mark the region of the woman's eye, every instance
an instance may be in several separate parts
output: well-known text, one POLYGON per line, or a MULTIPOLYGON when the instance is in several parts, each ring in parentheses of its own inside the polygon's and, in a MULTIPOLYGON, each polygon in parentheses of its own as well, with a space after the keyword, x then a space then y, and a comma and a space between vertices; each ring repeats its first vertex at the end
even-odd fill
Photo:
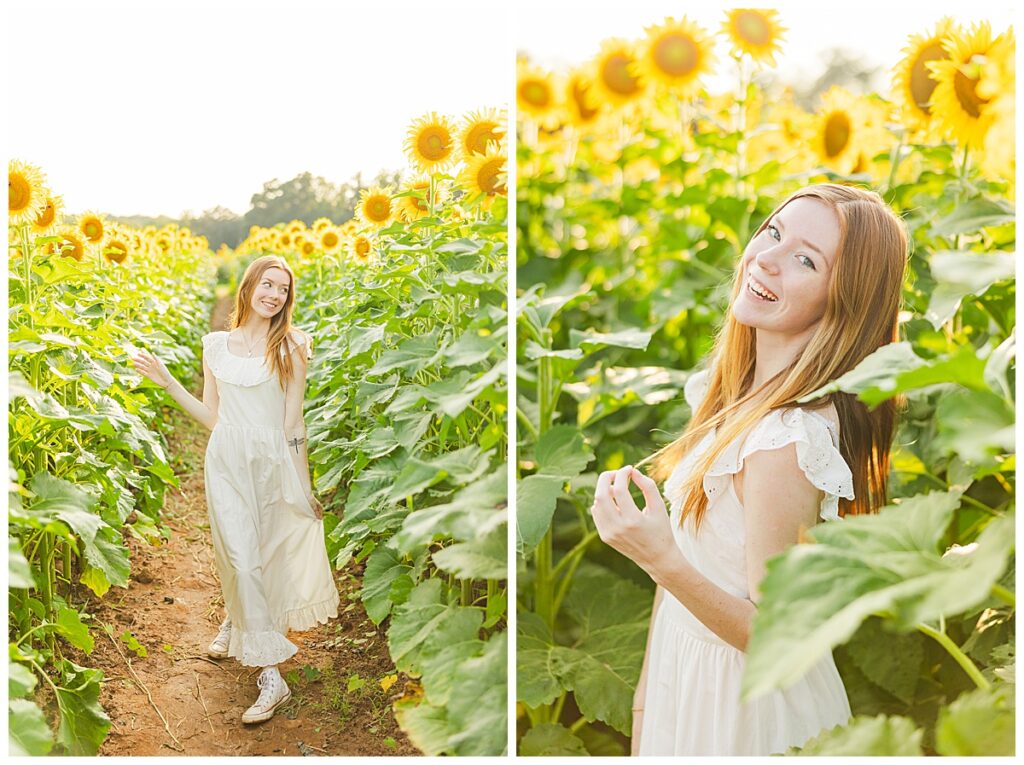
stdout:
POLYGON ((802 264, 809 267, 813 270, 816 270, 813 260, 809 256, 803 255, 797 255, 798 258, 802 264))
POLYGON ((781 235, 777 227, 773 224, 769 224, 766 229, 769 233, 769 235, 777 241, 781 241, 781 235))

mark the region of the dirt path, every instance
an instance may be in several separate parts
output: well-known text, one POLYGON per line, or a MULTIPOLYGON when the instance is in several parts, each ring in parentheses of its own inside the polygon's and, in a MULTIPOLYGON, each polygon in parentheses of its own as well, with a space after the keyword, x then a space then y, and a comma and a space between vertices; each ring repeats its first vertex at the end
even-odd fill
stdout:
MULTIPOLYGON (((208 432, 177 408, 169 414, 176 427, 169 449, 182 488, 168 492, 165 503, 166 521, 174 533, 166 544, 151 547, 132 540, 132 580, 127 590, 114 589, 102 600, 89 605, 96 624, 110 625, 112 638, 97 629, 95 650, 82 660, 89 666, 103 669, 106 677, 99 700, 113 723, 100 755, 419 755, 399 729, 391 713, 391 703, 407 687, 415 693, 416 683, 396 675, 387 652, 385 632, 369 622, 358 599, 358 570, 335 572, 341 598, 340 617, 305 633, 289 633, 300 653, 280 666, 294 697, 269 721, 252 727, 241 724, 240 715, 256 699, 259 668, 244 667, 232 659, 216 661, 206 658, 206 650, 223 616, 223 603, 214 567, 204 490, 203 461, 208 432), (136 652, 127 633, 134 637, 146 653, 136 652)), ((227 299, 220 299, 213 314, 213 328, 223 327, 229 306, 227 299)))

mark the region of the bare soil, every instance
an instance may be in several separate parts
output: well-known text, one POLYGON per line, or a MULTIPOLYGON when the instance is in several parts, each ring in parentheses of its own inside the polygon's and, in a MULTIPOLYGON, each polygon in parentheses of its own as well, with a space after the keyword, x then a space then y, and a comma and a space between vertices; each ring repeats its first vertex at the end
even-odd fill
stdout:
MULTIPOLYGON (((204 489, 203 460, 208 432, 177 408, 167 414, 176 425, 169 446, 181 487, 167 492, 164 519, 173 532, 168 542, 150 546, 131 539, 132 577, 127 590, 115 589, 89 605, 96 624, 110 625, 110 634, 95 629, 96 645, 85 665, 103 669, 105 676, 100 701, 113 723, 100 755, 276 755, 297 756, 419 755, 395 723, 391 702, 405 694, 418 693, 416 682, 396 673, 386 648, 386 633, 370 623, 358 598, 361 566, 334 573, 341 597, 340 617, 310 631, 288 635, 300 649, 297 655, 279 667, 292 690, 292 699, 267 722, 244 726, 239 717, 256 698, 259 668, 244 667, 232 659, 212 660, 205 653, 223 617, 223 602, 213 560, 204 489)), ((230 303, 222 298, 214 309, 213 328, 223 327, 230 303)))

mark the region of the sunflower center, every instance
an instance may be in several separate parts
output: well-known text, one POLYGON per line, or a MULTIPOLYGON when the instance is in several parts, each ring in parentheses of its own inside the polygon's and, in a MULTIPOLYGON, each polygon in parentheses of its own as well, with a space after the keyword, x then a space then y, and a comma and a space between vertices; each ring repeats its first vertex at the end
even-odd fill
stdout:
MULTIPOLYGON (((429 207, 425 199, 422 199, 417 196, 408 197, 406 198, 411 200, 416 209, 423 212, 429 212, 429 207)), ((418 184, 413 186, 412 189, 416 191, 423 191, 425 198, 429 193, 429 184, 423 183, 425 184, 418 184)))
POLYGON ((851 124, 847 115, 840 112, 832 112, 826 120, 824 134, 825 153, 830 159, 838 156, 848 145, 851 132, 851 124))
POLYGON ((102 224, 97 219, 88 219, 83 222, 81 228, 83 233, 90 242, 96 243, 102 238, 103 232, 102 224))
POLYGON ((311 255, 315 250, 315 245, 311 242, 307 242, 303 244, 302 250, 305 255, 311 255))
POLYGON ((112 240, 107 246, 108 249, 113 251, 104 253, 108 260, 119 264, 125 260, 127 253, 127 245, 122 242, 117 240, 112 240))
MULTIPOLYGON (((954 88, 958 101, 965 112, 973 118, 978 118, 981 112, 980 107, 988 103, 988 99, 983 99, 975 91, 981 77, 968 75, 963 72, 963 67, 959 67, 956 72, 954 78, 954 88)), ((963 65, 976 72, 979 67, 970 61, 963 65)))
POLYGON ((586 122, 592 119, 597 113, 597 109, 591 108, 587 102, 587 88, 578 80, 573 80, 571 88, 571 96, 576 107, 578 115, 581 121, 586 122))
POLYGON ((429 161, 437 162, 446 158, 450 152, 450 137, 447 131, 437 128, 426 128, 420 134, 417 143, 420 155, 429 161))
POLYGON ((476 174, 477 183, 482 192, 492 195, 495 194, 504 194, 506 190, 504 186, 498 184, 498 180, 503 164, 503 159, 493 159, 481 165, 476 174))
POLYGON ((525 80, 519 84, 519 94, 523 101, 530 104, 535 107, 541 109, 548 108, 551 103, 551 93, 546 83, 539 80, 525 80))
POLYGON ((370 244, 368 240, 364 238, 359 238, 355 244, 355 251, 358 256, 365 257, 370 252, 370 244))
POLYGON ((738 13, 735 20, 735 33, 747 43, 758 46, 767 45, 771 39, 771 28, 767 21, 761 14, 751 10, 743 10, 738 13))
POLYGON ((36 220, 36 224, 38 227, 45 228, 50 226, 54 222, 55 214, 55 209, 53 203, 48 200, 46 206, 36 220))
POLYGON ((387 220, 391 213, 391 204, 388 198, 380 196, 376 196, 367 200, 366 209, 367 217, 376 222, 387 220))
POLYGON ((27 208, 31 200, 31 185, 25 177, 17 173, 9 173, 9 213, 19 212, 27 208))
POLYGON ((339 240, 338 236, 333 232, 327 232, 323 237, 323 243, 325 247, 329 248, 333 248, 338 244, 339 240))
POLYGON ((930 108, 929 104, 933 92, 937 84, 926 66, 927 62, 948 58, 939 41, 934 41, 921 49, 911 68, 910 81, 910 91, 915 104, 926 114, 930 114, 930 108))
POLYGON ((639 80, 631 74, 629 67, 631 61, 630 57, 621 53, 609 55, 603 65, 601 71, 602 81, 609 90, 621 96, 631 96, 639 91, 639 80))
POLYGON ((665 36, 658 40, 653 49, 653 59, 655 64, 660 70, 673 77, 684 77, 692 73, 697 67, 699 60, 699 49, 692 39, 684 35, 675 34, 665 36))
POLYGON ((470 152, 482 154, 486 152, 487 144, 492 141, 497 142, 499 139, 497 132, 497 124, 492 122, 484 122, 474 125, 468 132, 466 138, 466 145, 470 152))

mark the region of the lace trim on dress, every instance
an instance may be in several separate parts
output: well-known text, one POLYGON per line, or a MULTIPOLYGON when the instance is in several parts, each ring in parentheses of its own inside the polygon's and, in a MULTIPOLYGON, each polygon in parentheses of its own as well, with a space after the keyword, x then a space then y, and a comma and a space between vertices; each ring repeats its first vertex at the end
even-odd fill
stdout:
POLYGON ((223 381, 235 385, 246 387, 258 385, 272 378, 262 356, 249 358, 236 356, 227 349, 227 341, 228 333, 224 330, 203 335, 204 357, 214 376, 223 381))
MULTIPOLYGON (((820 517, 826 520, 838 520, 838 498, 854 499, 852 472, 838 448, 838 437, 829 421, 812 411, 799 408, 790 408, 771 411, 751 429, 746 437, 737 439, 725 449, 703 478, 704 491, 709 500, 728 490, 734 474, 742 470, 745 458, 756 451, 778 449, 795 442, 799 466, 813 485, 826 493, 821 502, 820 517)), ((684 395, 691 409, 696 409, 706 393, 709 374, 706 369, 689 377, 684 389, 684 395)), ((674 471, 666 483, 666 490, 677 490, 684 476, 674 471)), ((712 430, 693 451, 695 455, 703 453, 710 445, 715 434, 712 430)))
POLYGON ((285 635, 280 632, 270 630, 266 631, 252 631, 244 632, 233 629, 228 655, 235 658, 244 666, 258 666, 262 667, 277 665, 295 655, 299 648, 289 641, 285 635))
POLYGON ((319 624, 326 623, 329 619, 336 618, 340 597, 336 590, 333 596, 323 601, 304 607, 287 611, 275 625, 283 632, 289 629, 301 632, 313 628, 319 624))

